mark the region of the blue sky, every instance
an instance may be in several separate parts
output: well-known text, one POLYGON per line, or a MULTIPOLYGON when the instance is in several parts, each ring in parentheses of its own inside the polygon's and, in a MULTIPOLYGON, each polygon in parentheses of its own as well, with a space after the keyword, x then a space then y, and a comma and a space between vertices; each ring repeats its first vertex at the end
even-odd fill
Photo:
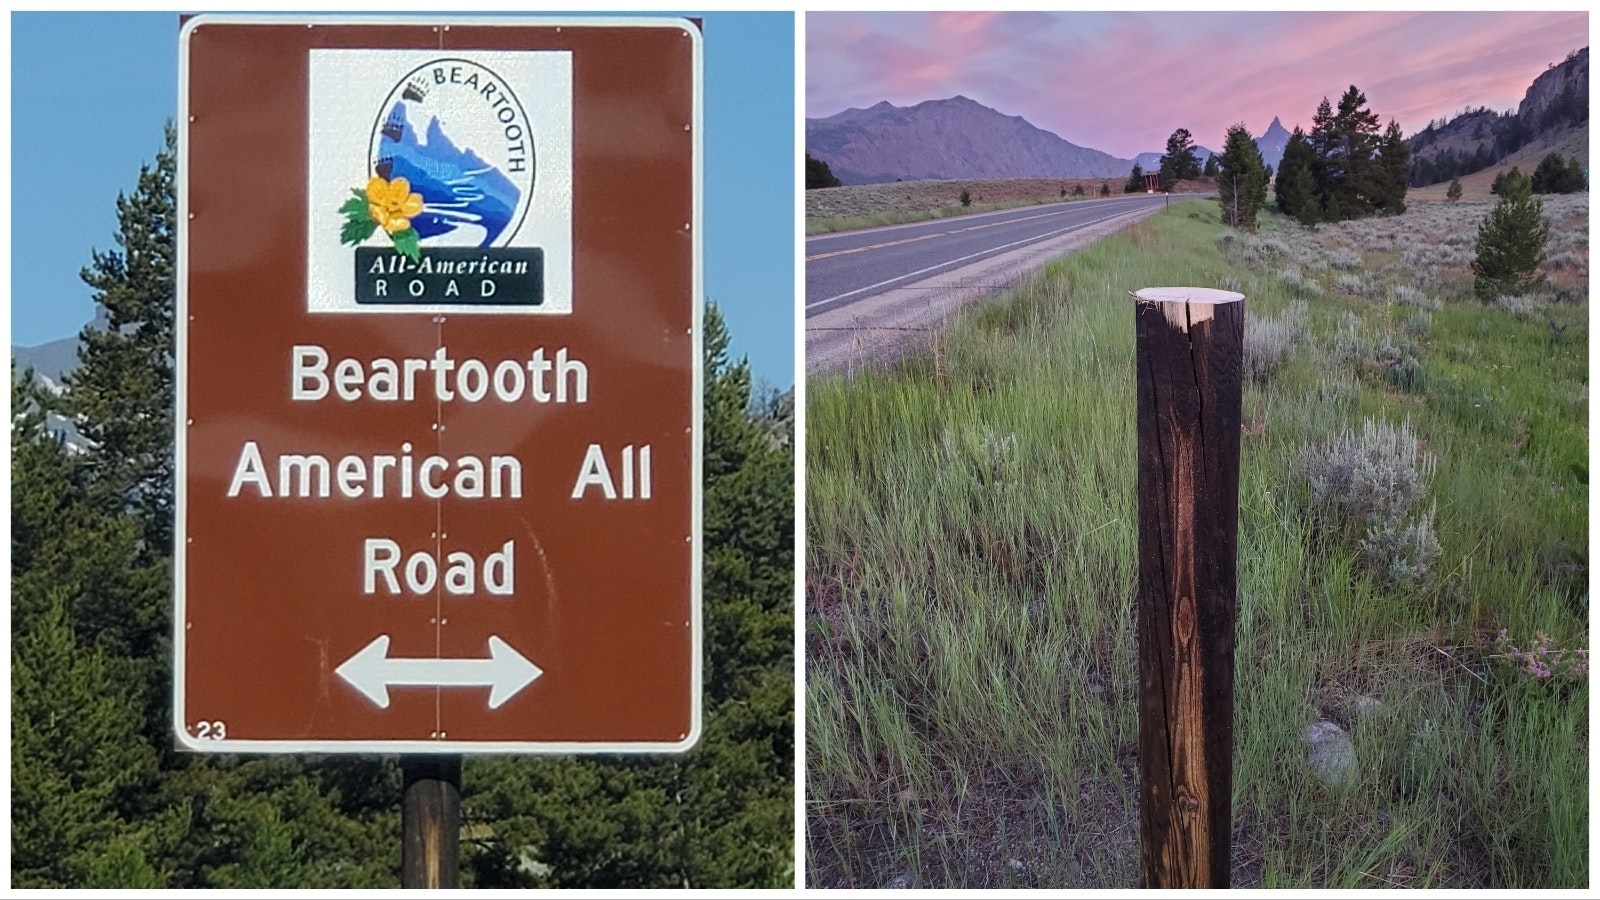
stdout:
MULTIPOLYGON (((12 344, 26 347, 73 335, 95 315, 91 293, 78 277, 94 249, 112 249, 117 194, 134 189, 141 164, 151 162, 162 144, 163 124, 177 112, 177 20, 175 13, 12 13, 12 344)), ((794 15, 787 13, 688 13, 703 19, 705 36, 704 283, 707 296, 722 308, 732 333, 734 355, 749 357, 757 379, 782 389, 794 384, 794 15)))

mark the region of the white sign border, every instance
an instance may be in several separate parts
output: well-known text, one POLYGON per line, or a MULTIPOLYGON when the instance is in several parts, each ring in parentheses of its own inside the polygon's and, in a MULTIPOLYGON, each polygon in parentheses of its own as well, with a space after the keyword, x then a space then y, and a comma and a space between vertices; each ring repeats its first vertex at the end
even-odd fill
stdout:
POLYGON ((704 70, 703 33, 689 19, 678 17, 440 17, 315 15, 295 16, 200 14, 184 22, 179 39, 175 293, 176 353, 175 357, 174 520, 173 728, 179 748, 204 753, 442 754, 526 754, 553 755, 686 753, 697 745, 703 731, 703 459, 704 451, 703 248, 704 70), (692 216, 691 227, 692 429, 698 439, 693 444, 690 551, 691 699, 689 733, 678 742, 555 742, 424 740, 201 740, 190 735, 185 721, 187 525, 188 326, 188 256, 189 38, 202 25, 408 26, 471 26, 609 28, 626 27, 679 29, 692 40, 692 216))

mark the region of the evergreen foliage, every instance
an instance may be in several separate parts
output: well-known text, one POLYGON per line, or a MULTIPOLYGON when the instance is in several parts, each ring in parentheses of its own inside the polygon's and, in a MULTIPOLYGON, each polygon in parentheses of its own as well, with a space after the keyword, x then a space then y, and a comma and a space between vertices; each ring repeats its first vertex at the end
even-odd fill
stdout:
POLYGON ((1286 148, 1280 182, 1289 181, 1292 193, 1299 190, 1299 175, 1290 172, 1303 167, 1310 169, 1311 200, 1302 205, 1297 195, 1290 199, 1290 209, 1304 223, 1319 221, 1334 222, 1382 213, 1395 214, 1403 212, 1411 154, 1397 123, 1392 121, 1380 135, 1379 116, 1368 108, 1365 96, 1354 84, 1340 98, 1336 109, 1324 96, 1313 118, 1313 127, 1304 140, 1312 158, 1307 162, 1300 150, 1292 161, 1286 148))
MULTIPOLYGON (((12 884, 17 887, 372 888, 398 885, 401 778, 393 757, 207 756, 176 752, 171 731, 171 606, 174 143, 170 130, 167 145, 118 205, 117 251, 94 254, 85 275, 112 323, 108 331, 85 330, 80 361, 59 401, 14 372, 12 404, 12 884), (95 446, 72 454, 46 430, 46 412, 59 403, 95 446)), ((749 366, 728 360, 728 332, 714 307, 705 317, 704 572, 704 737, 692 752, 674 758, 594 759, 472 758, 464 772, 464 883, 482 886, 663 887, 785 887, 793 884, 793 457, 791 427, 753 403, 749 366)))
POLYGON ((1206 160, 1203 169, 1202 174, 1207 177, 1216 177, 1218 174, 1219 161, 1216 154, 1210 154, 1206 160))
POLYGON ((1459 178, 1453 178, 1447 190, 1446 195, 1447 199, 1451 202, 1456 202, 1461 199, 1463 192, 1463 188, 1460 182, 1459 178))
POLYGON ((1404 200, 1408 186, 1407 177, 1410 161, 1410 150, 1405 141, 1398 123, 1391 120, 1380 143, 1370 202, 1379 213, 1396 215, 1403 214, 1406 208, 1404 200))
POLYGON ((1131 171, 1129 178, 1124 187, 1124 193, 1136 193, 1144 191, 1143 174, 1140 165, 1136 162, 1131 171))
POLYGON ((1297 126, 1292 132, 1280 164, 1275 188, 1276 202, 1280 211, 1308 225, 1317 221, 1320 210, 1314 195, 1316 156, 1304 132, 1297 126))
POLYGON ((811 157, 808 152, 805 156, 805 186, 806 190, 835 187, 841 186, 841 182, 832 172, 827 162, 811 157))
POLYGON ((1186 128, 1178 128, 1166 141, 1166 154, 1162 156, 1162 165, 1163 171, 1170 162, 1174 181, 1186 181, 1191 178, 1200 178, 1200 160, 1195 153, 1195 140, 1186 128))
POLYGON ((1520 172, 1519 167, 1514 166, 1508 171, 1503 170, 1497 173, 1491 184, 1490 193, 1499 196, 1508 196, 1521 192, 1531 192, 1531 185, 1528 178, 1520 172))
POLYGON ((1259 211, 1265 203, 1268 178, 1268 172, 1253 138, 1244 124, 1236 124, 1227 130, 1222 157, 1218 167, 1217 182, 1223 222, 1231 227, 1255 231, 1259 211))
POLYGON ((1569 161, 1558 152, 1551 152, 1542 159, 1536 168, 1531 180, 1532 192, 1538 194, 1555 194, 1570 193, 1585 190, 1587 186, 1582 167, 1575 156, 1569 161))
POLYGON ((1194 179, 1202 173, 1191 134, 1186 128, 1178 128, 1168 139, 1165 153, 1161 159, 1164 186, 1174 185, 1177 181, 1194 179), (1166 177, 1170 170, 1171 180, 1166 177))
POLYGON ((176 131, 168 125, 164 147, 153 165, 142 165, 135 193, 116 198, 118 230, 113 239, 120 249, 94 252, 82 275, 109 320, 104 331, 89 325, 80 332, 80 365, 68 378, 68 408, 79 421, 79 430, 93 445, 88 455, 94 498, 107 512, 129 507, 140 523, 146 561, 168 553, 172 536, 174 289, 176 131))
POLYGON ((1471 266, 1474 276, 1474 293, 1483 302, 1491 302, 1501 297, 1528 293, 1543 284, 1543 278, 1537 271, 1545 259, 1544 250, 1550 226, 1543 220, 1543 202, 1532 194, 1530 182, 1524 178, 1511 179, 1508 175, 1501 189, 1502 198, 1479 226, 1476 244, 1476 254, 1471 266))

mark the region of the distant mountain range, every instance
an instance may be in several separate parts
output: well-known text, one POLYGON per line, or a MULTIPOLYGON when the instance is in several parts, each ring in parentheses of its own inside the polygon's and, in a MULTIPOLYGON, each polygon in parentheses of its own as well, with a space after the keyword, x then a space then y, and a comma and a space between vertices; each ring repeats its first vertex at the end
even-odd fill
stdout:
MULTIPOLYGON (((942 100, 932 100, 901 108, 884 101, 865 109, 851 108, 835 115, 806 121, 806 153, 826 163, 843 184, 863 184, 899 180, 1055 177, 1120 178, 1128 175, 1136 162, 1147 172, 1157 171, 1162 152, 1143 153, 1131 160, 1074 144, 1017 116, 1009 116, 961 95, 942 100)), ((1257 142, 1269 164, 1276 167, 1289 136, 1277 118, 1257 142)), ((1203 163, 1214 151, 1197 145, 1196 156, 1203 163)))
POLYGON ((1019 116, 1008 116, 961 95, 900 108, 885 101, 866 109, 851 108, 830 117, 806 121, 806 149, 809 154, 828 163, 835 176, 847 185, 906 179, 1058 177, 1120 177, 1129 174, 1133 161, 1076 145, 1036 127, 1019 116))

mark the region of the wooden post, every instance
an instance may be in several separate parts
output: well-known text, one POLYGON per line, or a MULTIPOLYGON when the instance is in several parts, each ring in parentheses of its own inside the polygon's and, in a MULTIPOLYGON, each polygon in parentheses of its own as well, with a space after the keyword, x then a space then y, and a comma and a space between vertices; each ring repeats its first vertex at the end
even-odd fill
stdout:
POLYGON ((459 755, 430 755, 402 756, 403 795, 402 808, 402 888, 460 888, 459 844, 460 824, 460 793, 462 760, 459 755))
POLYGON ((1226 888, 1230 884, 1233 679, 1244 297, 1238 293, 1198 288, 1147 288, 1136 293, 1140 723, 1140 883, 1146 888, 1226 888))

